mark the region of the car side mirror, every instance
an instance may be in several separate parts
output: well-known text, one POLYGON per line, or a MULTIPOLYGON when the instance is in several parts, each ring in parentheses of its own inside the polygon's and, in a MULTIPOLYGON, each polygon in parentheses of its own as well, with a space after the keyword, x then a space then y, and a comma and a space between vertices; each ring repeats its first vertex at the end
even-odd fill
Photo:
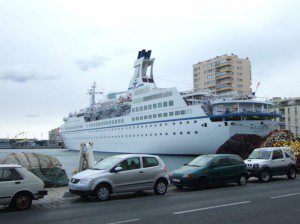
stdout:
POLYGON ((120 168, 119 166, 114 169, 115 172, 119 172, 123 170, 121 166, 120 168))

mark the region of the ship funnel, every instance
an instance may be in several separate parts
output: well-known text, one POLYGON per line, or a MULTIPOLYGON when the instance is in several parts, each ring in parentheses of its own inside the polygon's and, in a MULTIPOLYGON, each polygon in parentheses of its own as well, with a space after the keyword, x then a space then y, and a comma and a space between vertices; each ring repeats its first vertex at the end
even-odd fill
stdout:
POLYGON ((147 51, 144 49, 140 51, 139 50, 137 59, 139 59, 143 57, 146 59, 150 59, 151 55, 151 52, 153 51, 149 50, 147 51))

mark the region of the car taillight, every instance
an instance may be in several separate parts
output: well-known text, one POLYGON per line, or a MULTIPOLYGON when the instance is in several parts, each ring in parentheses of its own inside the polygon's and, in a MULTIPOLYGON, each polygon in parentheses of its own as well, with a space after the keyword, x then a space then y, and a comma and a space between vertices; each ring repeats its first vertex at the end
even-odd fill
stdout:
POLYGON ((167 172, 167 168, 165 164, 163 168, 165 172, 167 172))

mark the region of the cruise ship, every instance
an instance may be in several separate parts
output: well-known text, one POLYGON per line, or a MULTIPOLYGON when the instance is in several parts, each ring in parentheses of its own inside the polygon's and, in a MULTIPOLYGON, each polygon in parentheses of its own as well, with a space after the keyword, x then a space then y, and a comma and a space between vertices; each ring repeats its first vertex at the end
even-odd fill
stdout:
POLYGON ((199 92, 191 91, 181 92, 174 88, 160 88, 156 86, 153 72, 154 58, 151 58, 151 51, 141 50, 134 64, 134 74, 126 91, 115 92, 107 94, 103 99, 96 102, 95 95, 104 93, 96 92, 96 84, 94 83, 88 93, 91 97, 89 106, 69 115, 64 118, 64 123, 59 130, 66 147, 70 150, 79 150, 82 142, 92 142, 94 151, 121 153, 142 153, 174 155, 195 155, 213 153, 232 136, 236 134, 254 134, 263 136, 278 128, 278 123, 272 119, 278 115, 273 112, 273 104, 267 100, 261 100, 252 96, 240 96, 236 94, 231 94, 223 96, 215 96, 208 91, 199 92))

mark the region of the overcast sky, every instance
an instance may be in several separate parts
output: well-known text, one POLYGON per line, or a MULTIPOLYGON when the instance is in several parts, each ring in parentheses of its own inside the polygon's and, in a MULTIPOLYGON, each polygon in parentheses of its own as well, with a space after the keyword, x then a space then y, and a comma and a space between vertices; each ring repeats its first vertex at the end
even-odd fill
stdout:
POLYGON ((181 90, 192 89, 192 64, 220 55, 234 53, 241 57, 249 57, 252 64, 252 72, 253 86, 261 82, 257 95, 271 97, 276 96, 287 97, 300 96, 299 86, 300 82, 299 64, 300 60, 300 1, 278 0, 267 1, 261 0, 191 1, 161 0, 157 1, 105 0, 48 0, 0 0, 0 137, 13 137, 18 133, 26 131, 27 137, 48 138, 48 131, 62 124, 63 117, 72 112, 88 105, 89 97, 85 92, 95 80, 100 90, 106 92, 118 90, 125 90, 133 73, 133 63, 140 49, 151 49, 155 58, 154 75, 158 87, 177 87, 181 90))

